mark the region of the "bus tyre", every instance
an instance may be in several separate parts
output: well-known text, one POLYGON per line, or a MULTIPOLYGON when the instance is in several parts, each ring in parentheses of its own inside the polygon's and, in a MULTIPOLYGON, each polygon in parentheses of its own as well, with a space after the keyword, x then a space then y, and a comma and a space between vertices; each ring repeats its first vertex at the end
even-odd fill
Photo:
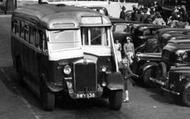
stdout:
POLYGON ((122 104, 122 101, 123 97, 122 99, 123 95, 122 96, 123 92, 124 91, 120 90, 118 91, 112 91, 109 97, 109 104, 111 109, 115 110, 119 110, 121 108, 122 104))
POLYGON ((55 105, 55 94, 54 93, 49 91, 45 86, 45 84, 41 84, 40 88, 41 100, 42 107, 44 110, 51 111, 54 109, 55 105))
POLYGON ((186 87, 183 93, 182 98, 183 103, 187 106, 190 106, 190 82, 186 87))

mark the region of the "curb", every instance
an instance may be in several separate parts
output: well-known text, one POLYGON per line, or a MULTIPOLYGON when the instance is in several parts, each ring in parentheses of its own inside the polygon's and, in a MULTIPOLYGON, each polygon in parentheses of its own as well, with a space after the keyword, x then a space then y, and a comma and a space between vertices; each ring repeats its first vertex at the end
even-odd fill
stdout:
POLYGON ((13 15, 0 15, 0 18, 4 18, 11 17, 13 15))

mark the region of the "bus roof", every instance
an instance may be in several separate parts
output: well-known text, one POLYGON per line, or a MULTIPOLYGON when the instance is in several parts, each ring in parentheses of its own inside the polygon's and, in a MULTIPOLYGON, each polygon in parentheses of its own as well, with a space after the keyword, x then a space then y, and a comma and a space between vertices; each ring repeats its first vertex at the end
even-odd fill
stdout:
POLYGON ((82 25, 83 26, 111 26, 111 23, 109 19, 105 16, 101 14, 90 9, 79 7, 63 5, 64 4, 60 5, 40 4, 37 4, 35 5, 30 5, 19 8, 14 11, 13 16, 17 16, 37 22, 41 25, 42 25, 48 29, 58 29, 73 28, 77 28, 82 25))

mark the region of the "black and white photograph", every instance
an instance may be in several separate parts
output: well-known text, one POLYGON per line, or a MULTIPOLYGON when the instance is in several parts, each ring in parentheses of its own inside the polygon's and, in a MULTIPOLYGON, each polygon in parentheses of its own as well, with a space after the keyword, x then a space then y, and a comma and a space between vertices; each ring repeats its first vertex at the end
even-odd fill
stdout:
POLYGON ((189 119, 190 117, 190 0, 0 0, 0 119, 189 119))

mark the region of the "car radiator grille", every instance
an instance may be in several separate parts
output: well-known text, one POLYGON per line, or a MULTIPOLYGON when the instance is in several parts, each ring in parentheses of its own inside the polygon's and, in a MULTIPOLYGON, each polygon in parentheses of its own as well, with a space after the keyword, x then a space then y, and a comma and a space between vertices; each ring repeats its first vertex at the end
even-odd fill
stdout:
POLYGON ((97 80, 96 75, 96 65, 93 63, 83 64, 85 63, 78 63, 74 65, 75 78, 74 81, 75 79, 74 84, 75 90, 76 92, 85 91, 83 92, 88 91, 96 91, 97 80))
POLYGON ((179 73, 174 72, 170 72, 169 75, 169 79, 170 79, 169 83, 176 84, 174 83, 179 81, 179 73))

